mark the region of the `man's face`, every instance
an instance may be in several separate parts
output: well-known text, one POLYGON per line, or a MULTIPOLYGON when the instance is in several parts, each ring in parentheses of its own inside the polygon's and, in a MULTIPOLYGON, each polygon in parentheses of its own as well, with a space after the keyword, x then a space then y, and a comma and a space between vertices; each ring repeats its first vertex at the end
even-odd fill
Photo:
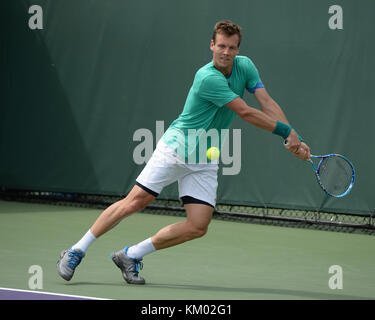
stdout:
POLYGON ((223 33, 217 33, 215 41, 211 40, 210 48, 213 53, 213 58, 214 64, 216 68, 223 72, 230 72, 232 67, 235 56, 239 53, 239 49, 238 45, 239 41, 239 37, 237 34, 230 36, 223 33))

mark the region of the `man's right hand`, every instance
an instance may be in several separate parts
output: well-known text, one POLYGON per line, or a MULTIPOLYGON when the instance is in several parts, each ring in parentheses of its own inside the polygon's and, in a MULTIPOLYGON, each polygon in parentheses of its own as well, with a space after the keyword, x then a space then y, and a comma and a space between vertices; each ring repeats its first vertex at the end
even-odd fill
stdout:
POLYGON ((304 161, 310 158, 311 152, 310 154, 310 149, 307 145, 306 143, 300 141, 297 135, 293 129, 290 134, 286 140, 285 148, 292 152, 296 157, 304 161))

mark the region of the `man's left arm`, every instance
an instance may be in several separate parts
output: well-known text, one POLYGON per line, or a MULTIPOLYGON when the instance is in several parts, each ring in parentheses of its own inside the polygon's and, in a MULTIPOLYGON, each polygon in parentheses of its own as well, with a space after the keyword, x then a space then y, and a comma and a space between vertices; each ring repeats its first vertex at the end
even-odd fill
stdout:
MULTIPOLYGON (((284 113, 281 108, 278 104, 268 93, 265 88, 259 88, 255 90, 254 95, 260 106, 262 111, 266 114, 271 118, 275 120, 278 120, 284 123, 289 124, 289 123, 284 113)), ((310 148, 306 144, 302 142, 301 144, 296 147, 296 149, 293 145, 292 150, 296 155, 300 152, 305 152, 310 158, 310 148)), ((290 146, 285 148, 290 149, 290 146)), ((297 133, 293 130, 295 134, 297 133)))
POLYGON ((273 119, 281 121, 287 124, 289 124, 289 123, 284 113, 279 105, 272 98, 268 93, 265 88, 259 88, 255 90, 254 95, 260 106, 263 112, 273 119))

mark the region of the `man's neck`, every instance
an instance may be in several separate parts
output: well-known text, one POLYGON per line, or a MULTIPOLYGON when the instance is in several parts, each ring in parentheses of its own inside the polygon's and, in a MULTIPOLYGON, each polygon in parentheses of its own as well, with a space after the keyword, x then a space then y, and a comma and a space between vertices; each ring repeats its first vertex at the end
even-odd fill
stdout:
POLYGON ((226 68, 220 68, 220 67, 216 65, 215 60, 212 60, 213 63, 215 68, 221 72, 225 77, 229 77, 231 75, 233 67, 233 62, 232 65, 226 68))
POLYGON ((212 63, 214 63, 214 67, 219 71, 226 77, 230 76, 232 71, 233 65, 233 63, 230 67, 226 68, 221 68, 216 65, 215 66, 215 62, 212 63))

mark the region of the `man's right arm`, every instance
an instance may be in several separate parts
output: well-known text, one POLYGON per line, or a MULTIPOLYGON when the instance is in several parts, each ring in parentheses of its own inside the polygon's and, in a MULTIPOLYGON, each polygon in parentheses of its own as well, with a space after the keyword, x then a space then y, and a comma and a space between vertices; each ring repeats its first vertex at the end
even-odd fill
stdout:
MULTIPOLYGON (((240 98, 236 98, 230 102, 225 105, 237 114, 245 121, 252 124, 257 127, 274 133, 278 121, 272 118, 262 111, 252 107, 248 106, 244 100, 240 98)), ((294 130, 291 130, 288 139, 288 145, 287 149, 293 153, 301 160, 307 160, 310 155, 306 148, 300 148, 301 143, 297 135, 294 130)))

